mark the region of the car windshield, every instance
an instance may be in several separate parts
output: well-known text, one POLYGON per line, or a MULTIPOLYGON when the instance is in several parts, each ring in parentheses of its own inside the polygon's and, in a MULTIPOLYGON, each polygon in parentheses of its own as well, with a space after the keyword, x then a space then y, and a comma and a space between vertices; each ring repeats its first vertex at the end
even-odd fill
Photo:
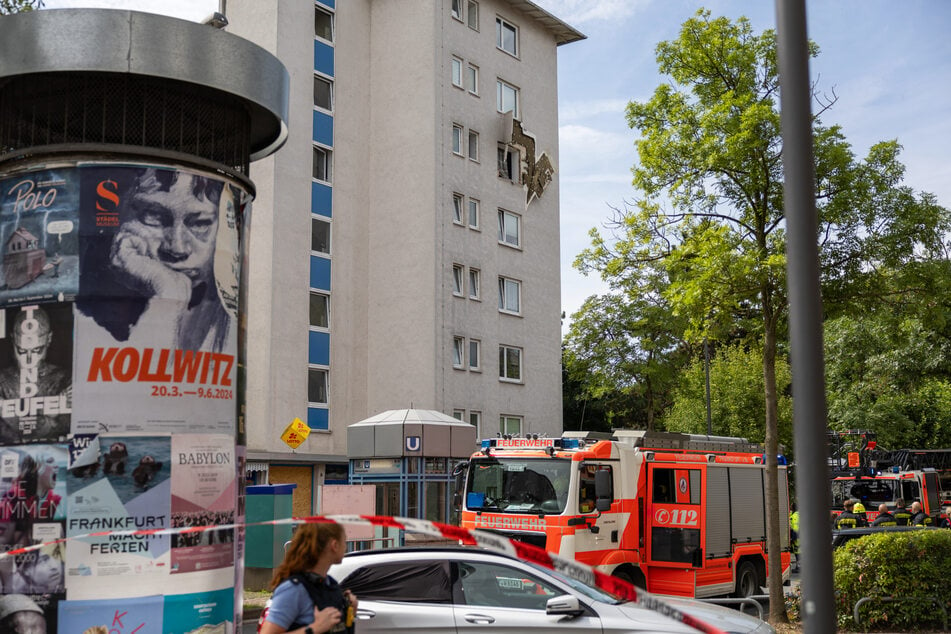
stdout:
POLYGON ((876 508, 882 502, 889 504, 902 495, 898 490, 898 481, 893 480, 871 479, 854 480, 850 478, 833 480, 832 487, 833 505, 840 508, 846 499, 858 499, 868 508, 876 508))
POLYGON ((581 581, 567 576, 555 570, 540 565, 530 561, 524 561, 529 565, 545 574, 551 576, 590 599, 609 604, 616 605, 627 602, 627 600, 621 598, 614 594, 587 584, 581 581))
POLYGON ((565 510, 569 489, 571 460, 558 458, 520 459, 490 457, 474 459, 470 462, 466 501, 466 509, 513 513, 560 514, 565 510))

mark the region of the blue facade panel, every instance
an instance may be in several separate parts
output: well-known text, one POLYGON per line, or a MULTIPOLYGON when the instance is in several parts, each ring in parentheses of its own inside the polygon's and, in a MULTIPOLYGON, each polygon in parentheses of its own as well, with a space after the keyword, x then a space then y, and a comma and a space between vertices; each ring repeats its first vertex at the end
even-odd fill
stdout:
POLYGON ((332 46, 315 40, 314 53, 314 66, 315 70, 331 77, 334 77, 334 50, 332 46))
POLYGON ((312 201, 311 212, 328 218, 332 218, 332 188, 328 185, 316 182, 312 182, 312 201))
POLYGON ((329 259, 315 256, 311 256, 310 269, 310 286, 317 289, 330 291, 331 269, 331 262, 329 259))
POLYGON ((313 118, 313 140, 329 147, 333 146, 333 117, 326 113, 315 110, 313 118))
POLYGON ((329 8, 334 9, 335 7, 335 0, 316 0, 318 4, 322 5, 329 8))
POLYGON ((307 423, 311 430, 329 430, 329 412, 327 409, 319 408, 308 408, 307 423))
POLYGON ((310 364, 329 365, 329 343, 330 337, 328 332, 309 331, 309 348, 308 361, 310 364))

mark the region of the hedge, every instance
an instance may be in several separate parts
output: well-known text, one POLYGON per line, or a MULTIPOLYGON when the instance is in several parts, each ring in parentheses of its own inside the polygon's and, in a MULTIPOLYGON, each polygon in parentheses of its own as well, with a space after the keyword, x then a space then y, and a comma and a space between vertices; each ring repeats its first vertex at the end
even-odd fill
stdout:
POLYGON ((838 626, 847 629, 882 629, 912 631, 943 627, 944 615, 938 606, 926 600, 916 601, 882 602, 870 601, 863 604, 860 610, 861 625, 857 626, 853 619, 853 609, 856 602, 863 597, 897 597, 905 599, 916 597, 937 597, 951 616, 951 530, 922 530, 905 532, 872 534, 852 541, 834 551, 834 584, 836 599, 838 626))

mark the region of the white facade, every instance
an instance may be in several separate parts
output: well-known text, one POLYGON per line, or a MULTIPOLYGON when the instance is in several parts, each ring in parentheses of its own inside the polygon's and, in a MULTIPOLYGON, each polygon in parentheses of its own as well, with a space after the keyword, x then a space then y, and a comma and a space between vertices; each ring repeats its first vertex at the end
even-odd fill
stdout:
MULTIPOLYGON (((346 426, 384 410, 413 407, 436 410, 479 423, 482 437, 502 431, 556 435, 562 431, 560 322, 557 75, 557 46, 584 36, 525 0, 318 0, 315 4, 269 0, 231 0, 227 6, 231 32, 253 40, 280 58, 291 75, 290 140, 275 156, 253 164, 251 176, 258 188, 251 221, 247 425, 250 462, 346 462, 346 426), (499 112, 499 93, 535 141, 535 160, 546 154, 555 170, 551 183, 526 205, 528 185, 500 176, 499 147, 511 140, 512 119, 499 112), (279 436, 295 416, 309 422, 315 430, 293 454, 279 436), (319 304, 329 297, 329 328, 310 322, 311 293, 319 304), (312 228, 330 225, 330 249, 311 250, 312 228), (314 179, 315 146, 331 172, 314 179), (327 397, 307 381, 327 374, 327 397), (500 372, 500 353, 510 363, 500 372), (500 238, 500 213, 506 233, 500 238)), ((516 159, 531 153, 509 147, 516 159)))

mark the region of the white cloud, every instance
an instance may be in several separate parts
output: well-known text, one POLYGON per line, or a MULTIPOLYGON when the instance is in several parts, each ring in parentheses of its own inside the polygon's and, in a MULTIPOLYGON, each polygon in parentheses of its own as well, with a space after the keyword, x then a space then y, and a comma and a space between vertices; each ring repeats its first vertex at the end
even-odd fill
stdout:
POLYGON ((601 99, 572 102, 559 105, 559 118, 563 123, 584 120, 598 115, 607 114, 616 115, 619 120, 623 120, 624 112, 630 100, 617 98, 611 99, 601 99))
POLYGON ((597 21, 614 22, 623 20, 633 15, 641 8, 647 5, 650 0, 598 0, 594 3, 590 0, 535 0, 538 5, 569 24, 578 24, 597 21))

